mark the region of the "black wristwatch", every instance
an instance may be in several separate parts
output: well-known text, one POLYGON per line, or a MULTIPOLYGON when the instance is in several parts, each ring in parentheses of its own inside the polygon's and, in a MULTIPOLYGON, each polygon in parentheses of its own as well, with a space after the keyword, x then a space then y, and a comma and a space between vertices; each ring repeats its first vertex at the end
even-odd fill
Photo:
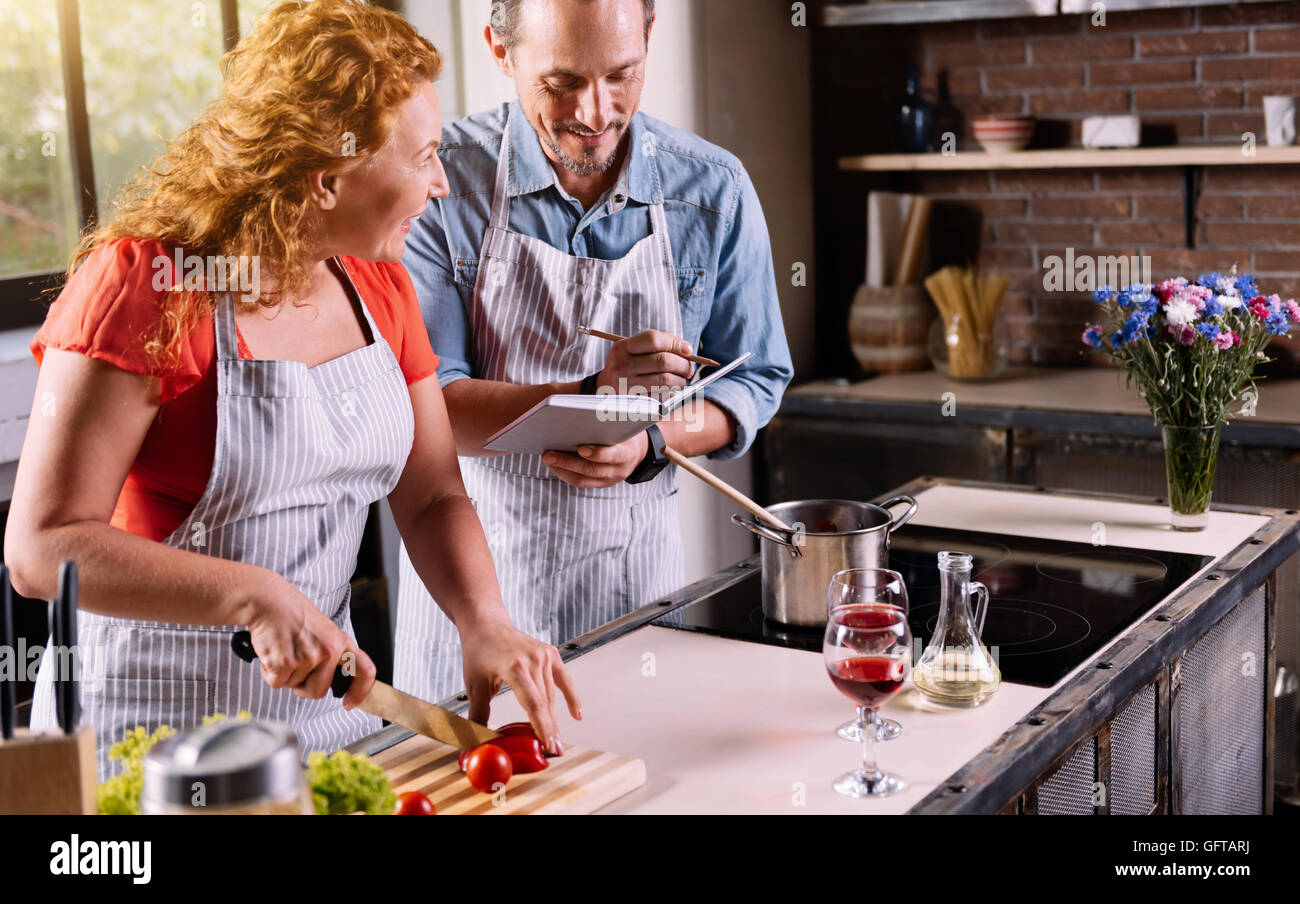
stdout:
POLYGON ((581 381, 579 390, 581 394, 596 394, 598 386, 598 379, 601 372, 597 372, 586 377, 581 381))
POLYGON ((646 455, 636 468, 626 479, 626 483, 635 484, 646 482, 656 477, 668 464, 670 460, 662 453, 666 444, 661 432, 657 426, 653 424, 647 428, 648 447, 646 455))

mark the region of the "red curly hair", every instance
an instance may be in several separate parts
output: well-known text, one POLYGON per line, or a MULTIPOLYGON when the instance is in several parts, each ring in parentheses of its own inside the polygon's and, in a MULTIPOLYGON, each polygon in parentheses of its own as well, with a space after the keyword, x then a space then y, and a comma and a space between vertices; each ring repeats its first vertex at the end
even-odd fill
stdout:
MULTIPOLYGON (((268 10, 244 39, 223 58, 224 89, 185 130, 168 143, 164 154, 124 186, 114 203, 115 215, 108 223, 88 231, 72 254, 67 276, 96 248, 119 237, 152 238, 195 255, 258 256, 261 271, 272 276, 273 289, 262 292, 256 304, 272 308, 310 287, 309 243, 314 210, 309 194, 309 175, 317 170, 339 175, 366 166, 391 138, 399 105, 440 74, 442 61, 437 49, 399 15, 355 0, 287 0, 268 10)), ((199 317, 212 311, 208 293, 174 291, 167 293, 158 330, 145 341, 150 355, 168 357, 199 317)))

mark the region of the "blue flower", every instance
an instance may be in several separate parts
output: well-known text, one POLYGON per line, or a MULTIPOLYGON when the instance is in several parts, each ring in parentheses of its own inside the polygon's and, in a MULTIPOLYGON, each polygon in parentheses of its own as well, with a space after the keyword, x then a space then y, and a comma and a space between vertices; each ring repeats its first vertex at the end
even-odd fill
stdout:
POLYGON ((1222 278, 1222 275, 1216 272, 1212 272, 1198 276, 1196 284, 1213 290, 1217 289, 1219 282, 1222 278))
POLYGON ((1111 287, 1107 285, 1096 290, 1093 294, 1094 301, 1099 304, 1104 304, 1109 301, 1113 293, 1111 287))
POLYGON ((1220 332, 1220 327, 1215 324, 1205 322, 1201 322, 1196 326, 1197 331, 1212 341, 1220 332))
POLYGON ((1239 295, 1248 300, 1254 298, 1259 294, 1255 277, 1248 274, 1243 274, 1236 277, 1233 283, 1239 295))
POLYGON ((1285 335, 1289 332, 1290 326, 1289 318, 1285 310, 1274 311, 1267 319, 1266 324, 1269 332, 1275 335, 1285 335))
POLYGON ((1098 324, 1087 327, 1082 337, 1084 343, 1093 348, 1102 348, 1102 339, 1101 328, 1098 324))
POLYGON ((1221 316, 1224 312, 1224 306, 1219 299, 1223 296, 1213 295, 1204 302, 1204 307, 1202 311, 1202 315, 1207 318, 1221 316))

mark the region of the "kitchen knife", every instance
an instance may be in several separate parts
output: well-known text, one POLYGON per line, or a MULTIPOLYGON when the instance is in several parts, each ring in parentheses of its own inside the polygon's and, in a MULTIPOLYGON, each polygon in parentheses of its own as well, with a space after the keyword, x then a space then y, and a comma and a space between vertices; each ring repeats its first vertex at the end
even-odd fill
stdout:
POLYGON ((67 669, 67 674, 60 674, 56 683, 56 703, 58 723, 66 735, 76 731, 80 715, 79 682, 80 652, 77 648, 78 637, 77 626, 78 580, 76 565, 72 560, 64 560, 60 567, 57 604, 55 613, 56 665, 67 669))
MULTIPOLYGON (((6 650, 17 668, 15 635, 13 622, 12 593, 7 567, 0 565, 0 649, 6 650)), ((15 688, 16 676, 0 676, 0 736, 5 740, 12 740, 16 723, 16 693, 15 688)))
MULTIPOLYGON (((486 727, 396 689, 384 682, 376 681, 368 695, 358 706, 362 710, 421 734, 460 749, 471 748, 500 737, 497 733, 486 727)), ((248 631, 239 631, 232 636, 231 645, 235 653, 246 662, 253 662, 257 657, 248 631)), ((334 697, 342 697, 350 687, 354 676, 346 674, 341 665, 336 667, 331 689, 334 697)))

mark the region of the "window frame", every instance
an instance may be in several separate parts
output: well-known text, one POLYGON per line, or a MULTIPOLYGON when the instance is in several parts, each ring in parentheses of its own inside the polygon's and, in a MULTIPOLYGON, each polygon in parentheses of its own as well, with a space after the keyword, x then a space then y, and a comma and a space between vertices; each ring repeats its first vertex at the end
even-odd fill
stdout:
MULTIPOLYGON (((66 122, 72 156, 72 177, 76 192, 79 234, 93 226, 98 212, 98 198, 95 186, 90 130, 86 98, 81 39, 79 0, 57 0, 61 66, 67 111, 66 122)), ((60 286, 65 270, 0 278, 0 331, 39 326, 45 318, 47 307, 46 290, 60 286)), ((222 21, 223 51, 229 51, 238 43, 238 0, 219 0, 222 21)))

